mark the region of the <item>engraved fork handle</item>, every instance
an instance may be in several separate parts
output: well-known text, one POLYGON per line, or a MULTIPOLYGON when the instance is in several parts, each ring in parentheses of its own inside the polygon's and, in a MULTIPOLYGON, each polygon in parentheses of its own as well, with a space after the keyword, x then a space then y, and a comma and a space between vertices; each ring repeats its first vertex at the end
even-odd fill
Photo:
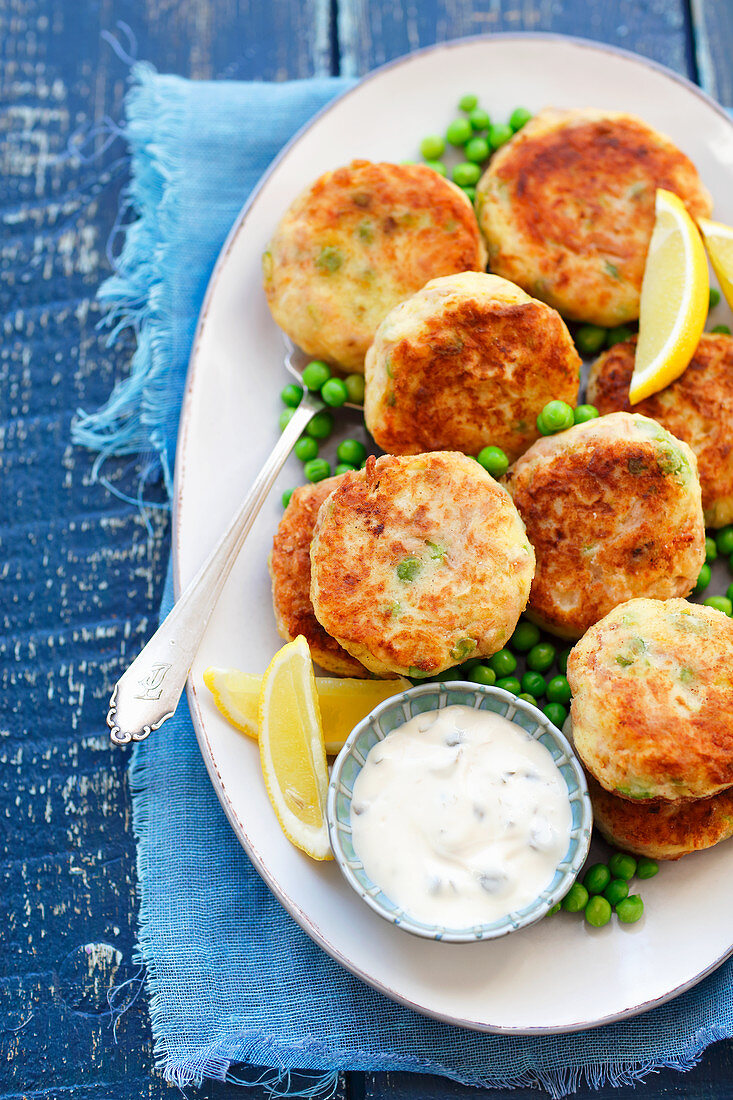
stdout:
POLYGON ((137 657, 116 683, 111 697, 107 719, 112 741, 119 745, 143 740, 174 713, 212 612, 237 556, 276 477, 297 440, 315 413, 326 407, 323 402, 306 391, 300 403, 256 479, 240 509, 211 553, 182 594, 171 611, 137 657))

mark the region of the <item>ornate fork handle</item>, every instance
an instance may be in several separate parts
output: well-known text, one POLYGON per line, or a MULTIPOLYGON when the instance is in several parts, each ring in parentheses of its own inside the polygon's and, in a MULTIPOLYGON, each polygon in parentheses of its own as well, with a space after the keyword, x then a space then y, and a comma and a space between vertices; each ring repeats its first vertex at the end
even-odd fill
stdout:
POLYGON ((174 713, 212 612, 239 552, 276 477, 297 440, 314 414, 325 407, 323 402, 306 391, 300 403, 254 483, 240 509, 209 556, 150 640, 117 682, 111 696, 107 720, 113 742, 119 745, 143 740, 174 713))

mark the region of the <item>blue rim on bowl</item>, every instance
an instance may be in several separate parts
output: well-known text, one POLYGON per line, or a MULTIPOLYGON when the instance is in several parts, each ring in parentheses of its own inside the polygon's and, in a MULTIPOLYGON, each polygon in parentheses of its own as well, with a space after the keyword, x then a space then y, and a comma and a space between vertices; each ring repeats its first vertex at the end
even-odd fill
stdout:
POLYGON ((500 688, 483 686, 461 681, 444 683, 426 683, 412 688, 381 703, 354 728, 334 764, 329 785, 327 812, 330 839, 335 859, 346 879, 359 896, 379 915, 402 929, 420 937, 454 943, 494 939, 530 925, 541 919, 569 890, 587 856, 592 824, 592 812, 585 777, 567 739, 538 708, 500 688), (423 923, 415 919, 392 901, 367 875, 353 848, 350 819, 351 798, 355 781, 369 751, 392 731, 416 715, 451 705, 466 705, 496 713, 514 722, 548 749, 567 786, 571 810, 571 831, 568 849, 550 884, 532 903, 494 922, 463 928, 451 928, 423 923))

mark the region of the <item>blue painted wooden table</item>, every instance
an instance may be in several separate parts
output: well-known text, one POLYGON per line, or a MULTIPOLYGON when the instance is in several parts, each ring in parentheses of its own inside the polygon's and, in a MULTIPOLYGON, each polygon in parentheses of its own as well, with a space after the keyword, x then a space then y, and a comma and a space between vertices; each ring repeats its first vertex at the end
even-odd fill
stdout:
MULTIPOLYGON (((418 46, 466 34, 506 30, 569 32, 636 50, 698 81, 726 105, 733 106, 733 4, 726 0, 371 0, 0 0, 0 215, 0 313, 0 740, 3 885, 0 894, 0 1099, 153 1100, 179 1092, 156 1076, 140 974, 132 959, 135 928, 135 863, 124 755, 110 747, 103 718, 111 685, 152 630, 168 548, 168 513, 153 510, 146 520, 122 497, 135 491, 138 470, 134 460, 109 462, 106 487, 91 480, 92 457, 68 443, 74 409, 99 405, 127 369, 132 343, 107 350, 93 294, 109 268, 107 245, 126 171, 125 148, 101 126, 106 116, 119 119, 128 68, 109 35, 159 68, 198 78, 283 78, 342 72, 353 76, 418 46), (74 133, 87 133, 82 164, 67 151, 74 133), (127 981, 114 999, 108 992, 127 981)), ((733 1098, 733 1043, 712 1047, 691 1074, 655 1074, 634 1095, 733 1098)), ((444 1100, 478 1094, 440 1080, 402 1075, 351 1075, 341 1079, 338 1096, 361 1100, 444 1100)), ((235 1085, 207 1083, 197 1095, 224 1100, 244 1095, 235 1085)), ((623 1100, 632 1090, 607 1090, 595 1095, 623 1100)), ((486 1099, 530 1094, 478 1093, 486 1099)))

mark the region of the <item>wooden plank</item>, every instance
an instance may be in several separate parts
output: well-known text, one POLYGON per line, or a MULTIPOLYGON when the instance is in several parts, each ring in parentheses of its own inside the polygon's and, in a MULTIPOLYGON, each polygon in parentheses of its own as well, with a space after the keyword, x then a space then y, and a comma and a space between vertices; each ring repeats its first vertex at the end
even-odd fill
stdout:
MULTIPOLYGON (((569 34, 600 41, 638 52, 689 76, 694 76, 694 65, 687 25, 686 0, 660 0, 653 4, 639 4, 637 0, 586 0, 579 2, 558 3, 553 0, 433 0, 429 3, 403 4, 374 3, 369 0, 339 0, 338 29, 342 74, 359 75, 386 61, 421 47, 452 38, 483 33, 530 31, 569 34)), ((718 0, 722 7, 728 0, 718 0)))
POLYGON ((691 6, 697 65, 700 83, 704 89, 726 107, 733 107, 733 68, 730 63, 733 52, 733 4, 728 0, 691 0, 691 6))

